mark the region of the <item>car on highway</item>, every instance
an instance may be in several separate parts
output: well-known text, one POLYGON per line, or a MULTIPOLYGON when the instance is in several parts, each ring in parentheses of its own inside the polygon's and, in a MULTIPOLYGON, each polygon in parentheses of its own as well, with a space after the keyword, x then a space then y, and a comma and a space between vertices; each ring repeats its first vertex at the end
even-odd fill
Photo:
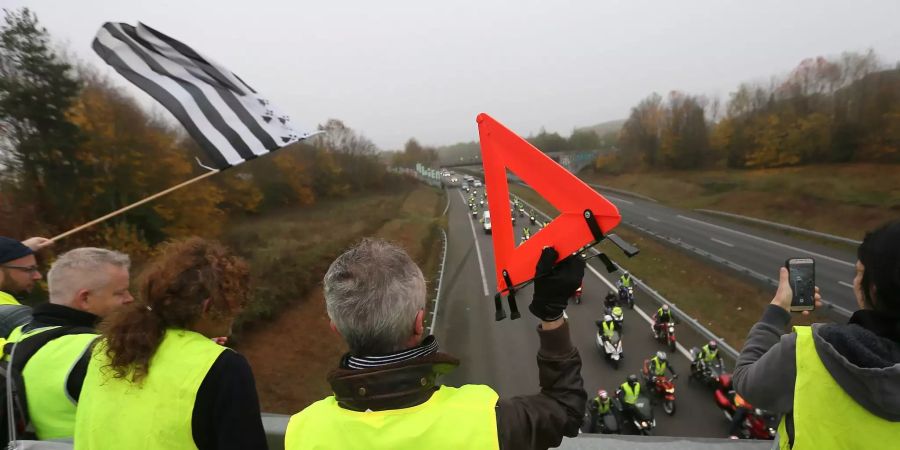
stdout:
POLYGON ((492 232, 492 228, 490 215, 490 211, 485 210, 483 213, 482 220, 481 219, 482 224, 485 234, 491 234, 492 232))
POLYGON ((477 188, 482 186, 482 184, 480 180, 474 180, 474 182, 473 186, 477 188))

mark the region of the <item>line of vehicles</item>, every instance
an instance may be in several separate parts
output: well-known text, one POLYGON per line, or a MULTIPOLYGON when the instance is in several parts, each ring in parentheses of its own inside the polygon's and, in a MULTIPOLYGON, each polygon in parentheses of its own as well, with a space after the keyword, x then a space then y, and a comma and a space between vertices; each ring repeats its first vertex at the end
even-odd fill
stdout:
MULTIPOLYGON (((667 354, 662 351, 643 361, 640 380, 633 373, 611 396, 603 390, 598 391, 598 397, 589 401, 582 432, 613 434, 631 433, 649 435, 656 426, 653 406, 659 404, 667 415, 674 415, 677 409, 675 382, 678 376, 667 362, 667 354), (607 395, 608 407, 603 411, 597 407, 601 394, 607 395), (671 373, 671 378, 664 372, 667 368, 671 373), (660 359, 665 369, 660 371, 660 359), (633 387, 628 392, 626 385, 639 387, 633 387)), ((695 346, 689 351, 691 362, 688 383, 697 383, 713 391, 711 398, 732 426, 733 436, 746 439, 773 439, 778 418, 770 413, 753 407, 739 396, 731 386, 731 375, 727 373, 714 340, 700 348, 695 346)), ((595 340, 596 348, 616 371, 624 357, 623 339, 625 320, 624 309, 634 310, 634 284, 626 270, 616 283, 616 290, 608 292, 603 301, 604 318, 595 322, 598 329, 595 340)), ((486 189, 480 180, 472 176, 465 176, 459 186, 468 196, 468 204, 473 220, 479 220, 485 234, 492 235, 492 223, 486 189)), ((653 316, 653 323, 650 328, 652 338, 661 346, 673 354, 677 350, 676 324, 668 306, 662 306, 653 316)), ((528 218, 530 225, 542 228, 547 225, 537 219, 534 211, 526 211, 524 204, 514 197, 509 201, 513 226, 517 219, 528 218)), ((576 290, 570 300, 581 305, 585 295, 583 285, 576 290)), ((529 226, 524 226, 520 242, 526 241, 532 235, 529 226)))

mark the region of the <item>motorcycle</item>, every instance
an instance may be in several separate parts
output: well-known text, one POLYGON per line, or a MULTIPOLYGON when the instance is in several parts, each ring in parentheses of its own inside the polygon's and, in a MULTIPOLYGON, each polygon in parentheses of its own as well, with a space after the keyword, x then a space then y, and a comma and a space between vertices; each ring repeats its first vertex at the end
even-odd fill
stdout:
POLYGON ((645 395, 639 394, 635 404, 626 406, 620 397, 624 394, 618 390, 617 397, 613 401, 619 412, 632 423, 638 433, 642 435, 650 435, 652 430, 656 425, 651 403, 645 395))
POLYGON ((623 285, 619 285, 619 293, 620 303, 628 305, 629 309, 634 309, 634 289, 632 286, 626 287, 623 285))
POLYGON ((691 373, 690 379, 696 380, 713 387, 717 386, 721 377, 725 372, 724 366, 720 360, 716 359, 709 363, 699 360, 698 357, 701 352, 697 346, 690 349, 691 361, 691 373))
POLYGON ((537 222, 535 215, 536 214, 532 211, 531 210, 529 217, 531 225, 535 225, 537 222))
MULTIPOLYGON (((746 439, 773 440, 775 436, 777 428, 777 417, 773 414, 758 408, 753 408, 750 404, 745 402, 743 406, 749 410, 742 424, 739 437, 746 439)), ((721 389, 716 389, 715 394, 715 401, 729 423, 732 421, 737 408, 736 406, 721 389)))
POLYGON ((598 350, 602 352, 607 360, 609 360, 614 369, 618 369, 620 360, 624 357, 621 337, 618 331, 613 332, 613 333, 609 340, 603 339, 602 328, 602 322, 598 321, 597 325, 601 328, 597 333, 596 338, 596 343, 598 350))
POLYGON ((649 360, 644 360, 643 373, 648 390, 658 397, 662 399, 663 410, 669 415, 674 415, 676 410, 675 401, 675 389, 674 380, 678 378, 676 374, 670 379, 664 375, 656 377, 654 385, 650 385, 651 378, 649 371, 649 360))
POLYGON ((477 208, 473 208, 471 212, 473 218, 477 218, 478 214, 478 210, 477 208))
MULTIPOLYGON (((662 324, 661 329, 656 336, 658 342, 664 344, 668 346, 670 352, 674 352, 676 350, 676 346, 675 327, 673 322, 669 322, 662 324)), ((654 334, 656 331, 654 328, 654 334)))

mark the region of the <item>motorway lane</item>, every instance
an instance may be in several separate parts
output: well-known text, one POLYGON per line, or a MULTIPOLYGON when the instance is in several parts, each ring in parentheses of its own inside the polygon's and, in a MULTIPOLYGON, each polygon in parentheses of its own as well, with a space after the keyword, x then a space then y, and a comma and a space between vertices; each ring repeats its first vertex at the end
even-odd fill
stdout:
MULTIPOLYGON (((444 276, 444 290, 435 330, 443 350, 460 358, 462 363, 458 370, 443 378, 443 383, 456 386, 467 383, 489 384, 502 396, 533 394, 539 390, 535 357, 538 341, 535 329, 539 322, 526 310, 533 292, 529 285, 517 295, 522 319, 495 322, 492 296, 497 286, 488 281, 488 296, 484 290, 485 279, 493 280, 493 254, 491 237, 483 233, 480 222, 473 219, 458 189, 450 189, 449 234, 447 261, 444 276), (477 258, 480 249, 485 274, 483 279, 477 258)), ((583 374, 586 389, 591 397, 602 387, 612 392, 631 373, 638 373, 644 359, 665 348, 653 340, 647 323, 634 311, 626 310, 625 329, 623 336, 625 358, 620 369, 614 371, 595 347, 596 320, 602 315, 602 299, 610 287, 589 269, 584 279, 584 301, 579 305, 572 304, 568 309, 572 337, 583 359, 583 374)), ((657 428, 653 434, 674 436, 722 437, 727 435, 728 424, 714 404, 711 389, 688 383, 689 362, 681 353, 670 356, 675 369, 683 375, 676 381, 677 411, 673 417, 666 416, 659 405, 655 409, 657 428)), ((687 347, 702 344, 703 339, 685 325, 678 328, 679 341, 687 347)), ((652 314, 658 305, 638 292, 637 305, 652 314)), ((610 277, 596 260, 591 260, 591 266, 611 281, 610 277)), ((516 236, 520 237, 522 224, 527 222, 527 218, 517 219, 516 236)))
POLYGON ((857 309, 851 285, 854 274, 855 255, 848 251, 844 251, 737 224, 631 197, 626 198, 617 194, 603 194, 618 207, 625 224, 635 225, 663 236, 673 238, 711 254, 735 263, 772 280, 777 280, 779 267, 790 257, 810 257, 816 259, 816 281, 821 290, 824 299, 850 311, 857 309))

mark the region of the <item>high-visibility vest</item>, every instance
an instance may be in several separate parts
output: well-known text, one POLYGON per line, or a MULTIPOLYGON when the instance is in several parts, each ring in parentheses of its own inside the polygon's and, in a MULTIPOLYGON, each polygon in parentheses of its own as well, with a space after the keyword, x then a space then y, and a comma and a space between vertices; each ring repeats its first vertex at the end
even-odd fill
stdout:
POLYGON ((612 401, 608 400, 604 403, 599 397, 595 397, 593 401, 594 401, 596 405, 596 409, 598 414, 605 414, 609 412, 611 407, 611 402, 612 401))
POLYGON ((623 401, 628 404, 634 405, 637 400, 640 393, 641 386, 640 383, 636 383, 633 390, 631 385, 627 381, 621 385, 621 389, 622 389, 625 395, 623 401))
POLYGON ((792 414, 793 418, 794 441, 791 447, 783 416, 778 430, 780 449, 806 450, 811 449, 875 449, 896 447, 900 441, 900 422, 892 422, 872 414, 849 396, 826 369, 817 352, 810 326, 795 326, 796 339, 796 376, 792 414))
POLYGON ((667 362, 661 361, 656 355, 650 360, 650 364, 653 374, 657 376, 660 376, 664 375, 667 368, 667 362))
MULTIPOLYGON (((78 333, 61 336, 46 343, 29 359, 22 370, 22 375, 29 416, 37 437, 42 440, 53 439, 72 438, 74 434, 76 409, 77 402, 68 395, 67 384, 71 371, 98 336, 96 333, 78 333)), ((19 342, 29 337, 58 327, 53 326, 34 329, 23 333, 20 325, 10 333, 8 342, 19 342)))
POLYGON ((631 287, 632 285, 632 280, 630 276, 626 278, 624 275, 619 278, 621 282, 624 287, 631 287))
POLYGON ((714 351, 709 348, 709 344, 707 344, 702 347, 702 359, 706 362, 711 362, 718 358, 718 348, 714 351))
POLYGON ((604 321, 603 323, 602 321, 602 327, 604 336, 609 337, 611 338, 615 330, 615 326, 614 322, 608 322, 604 321))
POLYGON ((291 417, 285 435, 285 450, 326 449, 353 450, 392 449, 499 449, 495 410, 498 394, 489 387, 482 385, 465 385, 459 388, 442 386, 424 403, 407 408, 378 411, 353 411, 339 407, 334 395, 319 401, 291 417))
POLYGON ((97 450, 114 449, 145 450, 168 449, 197 449, 192 432, 192 419, 197 393, 210 368, 226 348, 214 343, 211 339, 193 331, 169 329, 150 361, 148 374, 138 382, 132 382, 130 377, 116 378, 108 366, 105 341, 101 341, 96 345, 88 367, 77 410, 74 441, 76 450, 83 449, 97 450))
POLYGON ((20 303, 15 297, 8 293, 0 291, 0 305, 20 305, 20 303))

